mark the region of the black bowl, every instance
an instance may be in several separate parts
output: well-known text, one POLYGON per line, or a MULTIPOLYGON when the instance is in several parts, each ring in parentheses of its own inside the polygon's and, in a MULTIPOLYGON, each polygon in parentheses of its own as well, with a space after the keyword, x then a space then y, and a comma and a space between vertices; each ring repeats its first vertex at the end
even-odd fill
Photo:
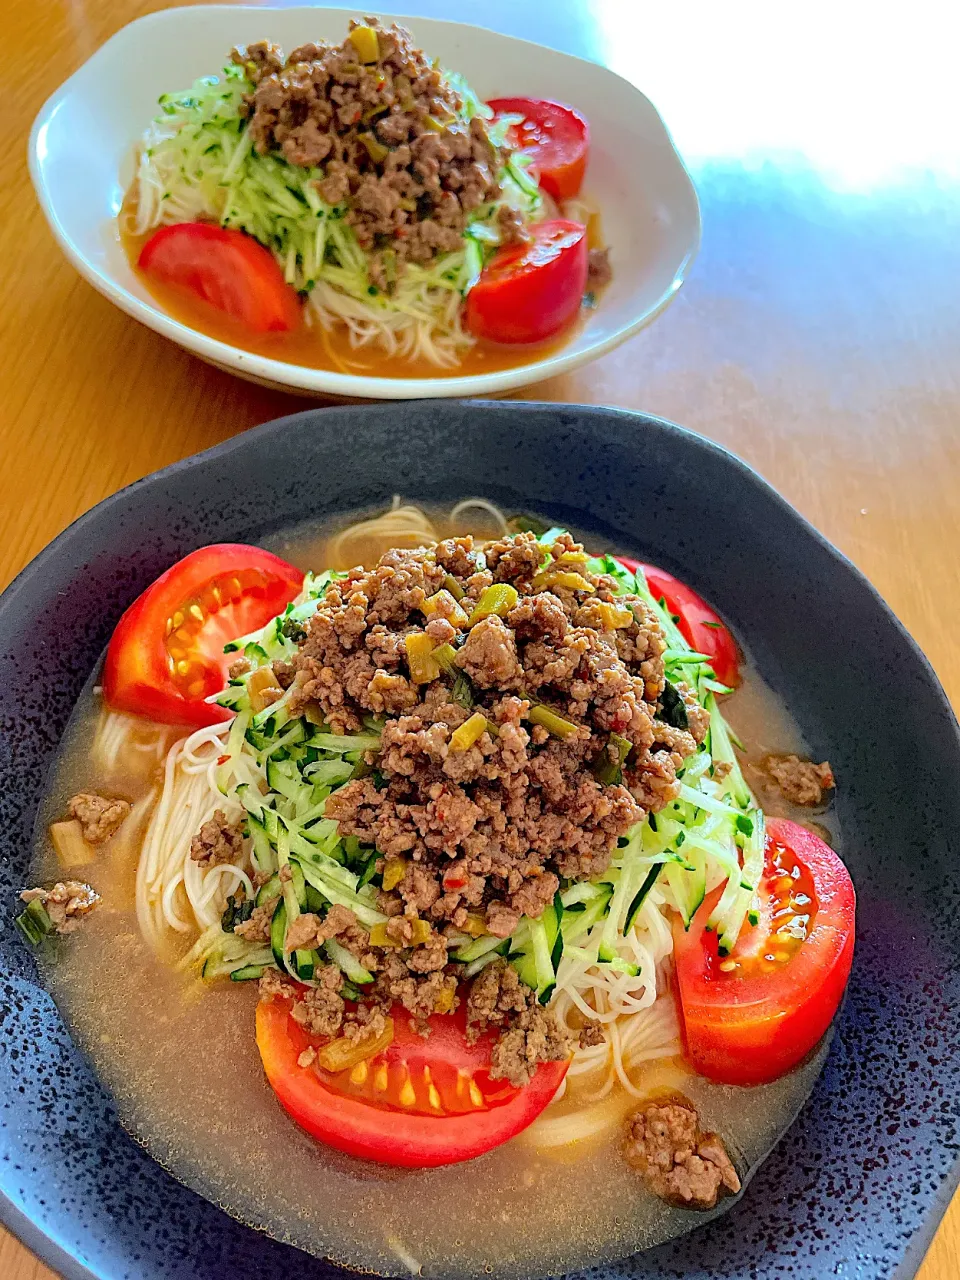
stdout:
POLYGON ((28 567, 0 599, 0 1027, 0 1218, 64 1276, 263 1280, 295 1274, 307 1280, 344 1274, 243 1226, 169 1177, 120 1127, 113 1105, 76 1048, 11 925, 15 893, 25 872, 41 783, 75 700, 123 608, 170 563, 205 541, 257 541, 304 519, 381 502, 393 493, 440 502, 480 491, 508 508, 531 508, 634 549, 678 572, 719 605, 749 644, 762 673, 787 702, 818 758, 830 758, 842 782, 836 802, 843 849, 859 894, 859 937, 850 990, 824 1073, 799 1118, 729 1213, 681 1239, 605 1270, 603 1276, 803 1280, 832 1275, 868 1277, 912 1276, 958 1180, 960 1084, 960 737, 950 706, 930 667, 898 622, 861 575, 753 472, 720 448, 665 422, 623 412, 574 406, 432 402, 309 411, 256 430, 132 485, 79 519, 28 567))

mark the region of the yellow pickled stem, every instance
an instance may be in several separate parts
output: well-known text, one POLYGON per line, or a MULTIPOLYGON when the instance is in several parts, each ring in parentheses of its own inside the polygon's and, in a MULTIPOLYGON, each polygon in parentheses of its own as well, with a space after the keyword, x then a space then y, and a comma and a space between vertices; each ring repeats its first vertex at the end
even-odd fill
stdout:
POLYGON ((475 1080, 470 1076, 468 1088, 470 1099, 474 1106, 479 1108, 483 1106, 483 1096, 475 1080))
POLYGON ((387 1089, 389 1081, 387 1065, 383 1063, 378 1066, 374 1075, 373 1086, 375 1090, 382 1092, 387 1089))
POLYGON ((350 1073, 350 1081, 354 1084, 359 1085, 363 1085, 367 1078, 369 1070, 368 1064, 365 1060, 356 1064, 350 1073))
POLYGON ((407 1071, 404 1083, 399 1093, 399 1100, 402 1105, 406 1107, 412 1107, 416 1102, 416 1094, 408 1072, 407 1071))
POLYGON ((386 860, 382 877, 382 887, 385 892, 392 890, 404 879, 407 867, 406 859, 399 857, 391 857, 386 860))

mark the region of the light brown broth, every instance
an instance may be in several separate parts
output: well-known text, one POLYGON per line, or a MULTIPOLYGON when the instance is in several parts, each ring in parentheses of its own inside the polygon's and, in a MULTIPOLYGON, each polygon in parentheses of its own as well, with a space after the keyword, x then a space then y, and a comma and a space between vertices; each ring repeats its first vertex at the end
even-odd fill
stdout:
MULTIPOLYGON (((691 1228, 700 1218, 657 1201, 619 1157, 621 1120, 634 1103, 619 1089, 603 1104, 610 1124, 601 1137, 571 1146, 537 1151, 536 1128, 478 1160, 438 1170, 394 1171, 352 1160, 315 1143, 283 1114, 264 1078, 254 1040, 255 990, 223 981, 211 988, 155 959, 140 937, 134 907, 136 833, 127 829, 104 849, 97 863, 83 872, 104 895, 104 905, 62 948, 59 961, 46 967, 45 979, 71 1030, 115 1098, 124 1124, 174 1176, 235 1216, 303 1249, 378 1274, 409 1275, 413 1259, 424 1276, 466 1277, 558 1274, 653 1245, 691 1228)), ((749 1090, 717 1085, 691 1073, 680 1060, 652 1064, 636 1081, 642 1088, 680 1088, 698 1105, 704 1126, 722 1134, 742 1173, 755 1167, 801 1107, 820 1069, 824 1046, 810 1061, 780 1082, 749 1090)), ((124 767, 112 778, 93 773, 89 749, 99 708, 91 679, 65 734, 52 784, 40 810, 33 874, 39 882, 56 876, 56 861, 45 832, 75 790, 93 788, 137 798, 149 791, 152 774, 124 767)), ((734 724, 769 750, 805 750, 798 729, 748 663, 746 681, 727 706, 734 724)), ((269 546, 306 567, 322 568, 329 529, 314 525, 267 541, 269 546)), ((571 1111, 591 1085, 588 1078, 550 1110, 551 1115, 571 1111)))

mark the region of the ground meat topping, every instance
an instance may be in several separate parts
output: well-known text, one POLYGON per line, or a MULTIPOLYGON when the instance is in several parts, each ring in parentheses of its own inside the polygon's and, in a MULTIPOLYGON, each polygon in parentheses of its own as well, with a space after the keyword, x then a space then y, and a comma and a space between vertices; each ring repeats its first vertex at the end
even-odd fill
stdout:
POLYGON ((78 793, 68 801, 68 815, 80 822, 83 839, 91 844, 103 843, 115 834, 131 811, 131 805, 126 800, 106 798, 95 793, 78 793))
POLYGON ((612 270, 609 260, 609 248, 594 248, 589 251, 588 262, 587 289, 596 292, 609 284, 612 279, 612 270))
POLYGON ((208 866, 237 861, 241 856, 243 844, 241 822, 230 823, 222 810, 217 809, 211 818, 202 825, 199 832, 191 840, 190 855, 193 860, 208 866))
POLYGON ((558 888, 558 877, 589 878, 603 871, 621 834, 676 795, 676 772, 704 732, 705 724, 691 719, 689 732, 658 720, 666 644, 652 611, 636 596, 615 596, 611 579, 589 572, 582 547, 565 534, 549 550, 525 533, 477 544, 469 537, 446 540, 434 548, 390 551, 370 571, 358 567, 330 585, 294 658, 293 711, 314 706, 337 733, 356 732, 369 714, 387 716, 376 761, 377 776, 352 780, 332 795, 325 810, 344 836, 355 836, 388 857, 405 857, 410 869, 380 907, 447 923, 466 909, 483 912, 489 932, 507 937, 523 915, 539 916, 558 888), (452 646, 475 703, 470 709, 454 701, 449 674, 427 681, 408 664, 408 643, 422 637, 452 646), (614 732, 633 744, 619 783, 601 783, 593 772, 614 732), (464 620, 491 584, 504 584, 505 616, 492 612, 470 627, 464 620), (423 608, 451 579, 466 599, 458 617, 423 608), (487 722, 467 743, 458 743, 455 732, 478 709, 487 722), (565 728, 560 738, 531 716, 536 703, 565 728))
POLYGON ((340 939, 342 935, 349 935, 348 940, 359 950, 366 950, 368 946, 368 933, 359 926, 354 912, 340 904, 334 904, 323 919, 314 913, 304 912, 288 925, 284 944, 287 951, 316 949, 329 939, 340 939))
POLYGON ((795 755, 767 755, 763 761, 763 769, 775 783, 786 800, 798 806, 817 806, 822 803, 824 791, 832 789, 835 785, 834 775, 829 762, 817 763, 801 759, 795 755))
POLYGON ((706 1210, 714 1207, 721 1195, 736 1194, 740 1189, 740 1180, 720 1138, 715 1134, 701 1131, 696 1110, 688 1102, 669 1101, 661 1103, 648 1103, 629 1119, 625 1157, 643 1176, 654 1194, 677 1206, 706 1210))
POLYGON ((250 942, 269 943, 271 934, 271 924, 276 905, 276 901, 271 901, 263 905, 255 907, 247 920, 236 923, 233 930, 236 936, 250 942))
POLYGON ((557 1022, 552 1012, 539 1006, 535 992, 521 982, 516 970, 508 962, 498 960, 484 968, 473 982, 467 1002, 467 1041, 473 1044, 488 1027, 504 1028, 492 1049, 490 1074, 493 1079, 504 1078, 518 1088, 528 1084, 540 1062, 566 1060, 574 1047, 571 1037, 557 1022))
MULTIPOLYGON (((318 42, 302 45, 284 59, 281 50, 264 42, 232 50, 232 61, 243 67, 254 88, 246 103, 250 134, 259 153, 278 152, 293 165, 324 170, 316 185, 323 201, 344 206, 362 248, 371 253, 370 275, 374 286, 388 290, 407 261, 426 263, 438 255, 460 248, 468 213, 500 195, 498 176, 506 155, 491 143, 486 122, 480 117, 464 120, 462 99, 429 58, 415 46, 409 32, 394 23, 388 29, 372 18, 351 22, 348 38, 337 47, 318 42)), ((499 222, 507 244, 522 236, 522 218, 509 210, 499 222)))
POLYGON ((25 890, 19 896, 26 904, 37 899, 42 903, 48 914, 55 931, 60 934, 70 933, 78 927, 82 919, 97 907, 101 901, 100 895, 88 884, 72 880, 55 883, 49 890, 39 887, 25 890))

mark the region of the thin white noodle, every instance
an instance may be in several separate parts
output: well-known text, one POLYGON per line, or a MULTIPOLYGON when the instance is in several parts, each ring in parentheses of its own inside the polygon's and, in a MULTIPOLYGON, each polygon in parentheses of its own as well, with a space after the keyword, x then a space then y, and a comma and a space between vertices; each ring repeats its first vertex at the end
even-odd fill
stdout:
POLYGON ((487 500, 479 497, 463 499, 450 512, 450 520, 453 524, 460 519, 464 512, 474 509, 479 509, 488 513, 498 525, 501 533, 506 534, 509 530, 507 519, 499 507, 487 500))

